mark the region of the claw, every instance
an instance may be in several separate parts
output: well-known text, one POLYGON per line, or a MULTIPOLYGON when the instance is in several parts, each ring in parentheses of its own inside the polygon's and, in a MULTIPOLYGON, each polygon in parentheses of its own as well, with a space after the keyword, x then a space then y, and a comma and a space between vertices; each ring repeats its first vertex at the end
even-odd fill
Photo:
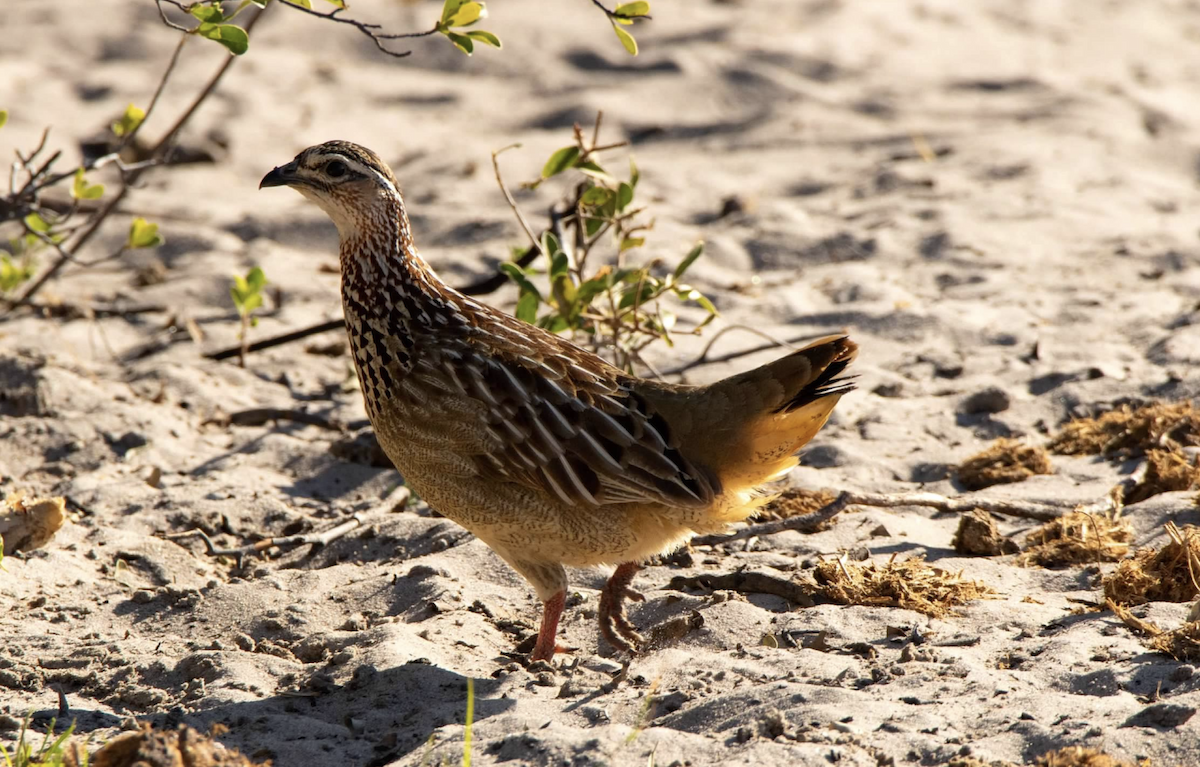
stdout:
POLYGON ((631 654, 636 653, 638 647, 644 640, 625 614, 623 600, 644 601, 644 596, 632 589, 629 584, 638 568, 636 563, 625 563, 618 567, 601 592, 599 615, 599 621, 601 632, 607 641, 620 651, 631 654))

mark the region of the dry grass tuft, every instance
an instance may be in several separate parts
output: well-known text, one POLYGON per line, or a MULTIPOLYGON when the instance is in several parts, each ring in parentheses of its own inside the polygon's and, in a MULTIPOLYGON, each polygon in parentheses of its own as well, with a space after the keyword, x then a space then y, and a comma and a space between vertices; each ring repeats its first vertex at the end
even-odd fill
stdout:
POLYGON ((1154 623, 1137 617, 1126 607, 1108 598, 1105 605, 1132 630, 1147 637, 1150 649, 1169 656, 1180 662, 1194 663, 1200 660, 1200 621, 1190 621, 1173 630, 1163 630, 1154 623))
POLYGON ((213 738, 226 730, 216 725, 210 735, 205 735, 189 727, 181 725, 177 730, 154 731, 146 724, 141 730, 117 736, 92 756, 91 761, 78 761, 78 755, 68 757, 63 767, 178 767, 183 764, 192 767, 253 767, 254 763, 234 750, 227 749, 213 738))
POLYGON ((1149 759, 1136 764, 1119 760, 1095 749, 1078 746, 1071 746, 1047 753, 1039 756, 1035 762, 1035 767, 1150 767, 1149 759))
POLYGON ((1133 533, 1129 523, 1115 515, 1090 514, 1074 511, 1043 525, 1027 535, 1023 552, 1016 560, 1022 566, 1036 566, 1052 568, 1119 560, 1128 554, 1133 533))
POLYGON ((1144 477, 1126 493, 1123 502, 1127 504, 1134 504, 1163 492, 1182 491, 1200 487, 1200 466, 1177 446, 1173 446, 1167 449, 1152 449, 1147 452, 1147 463, 1144 477))
POLYGON ((997 440, 985 450, 969 458, 957 467, 956 472, 961 483, 968 489, 974 491, 995 485, 1023 481, 1031 476, 1049 474, 1053 471, 1049 456, 1043 447, 1025 445, 1016 440, 1002 438, 997 440))
POLYGON ((828 505, 837 499, 835 494, 822 490, 811 490, 793 487, 785 489, 777 496, 764 505, 757 513, 755 518, 760 520, 767 521, 779 520, 811 514, 828 505))
POLYGON ((0 540, 2 544, 2 553, 6 555, 21 551, 30 551, 41 547, 48 543, 62 526, 66 517, 65 510, 65 499, 61 497, 28 499, 20 492, 14 492, 0 503, 0 540))
POLYGON ((1106 598, 1120 604, 1140 604, 1152 601, 1183 602, 1194 600, 1200 593, 1200 530, 1192 526, 1179 527, 1169 521, 1165 529, 1172 540, 1161 549, 1141 548, 1132 558, 1121 561, 1116 570, 1104 580, 1104 591, 1106 598))
POLYGON ((977 509, 962 516, 954 537, 951 543, 956 552, 971 555, 993 556, 1016 553, 1020 550, 1016 543, 1001 534, 995 521, 988 512, 977 509))
POLYGON ((1200 412, 1196 411, 1190 401, 1171 403, 1153 403, 1136 408, 1125 405, 1095 418, 1080 418, 1067 423, 1048 445, 1051 452, 1066 455, 1097 455, 1130 457, 1140 455, 1152 449, 1174 444, 1187 446, 1200 444, 1200 412))
POLYGON ((870 562, 864 564, 845 562, 840 559, 822 561, 816 566, 814 597, 823 597, 838 604, 895 607, 913 610, 932 617, 944 617, 954 608, 994 594, 993 590, 978 582, 965 580, 960 576, 932 566, 918 557, 899 562, 892 560, 882 565, 870 562))

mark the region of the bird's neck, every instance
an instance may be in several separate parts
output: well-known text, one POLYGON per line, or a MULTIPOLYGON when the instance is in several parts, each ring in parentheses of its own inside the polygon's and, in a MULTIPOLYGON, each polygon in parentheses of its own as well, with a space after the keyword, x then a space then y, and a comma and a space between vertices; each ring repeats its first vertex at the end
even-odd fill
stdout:
POLYGON ((435 272, 419 255, 402 199, 388 198, 375 215, 362 217, 349 225, 339 225, 340 245, 340 264, 342 276, 343 294, 358 297, 369 306, 380 308, 376 299, 395 293, 402 298, 399 310, 403 312, 405 300, 437 300, 446 288, 435 272))
POLYGON ((368 387, 372 369, 382 366, 388 374, 379 373, 385 380, 408 373, 419 357, 467 333, 468 329, 456 301, 462 297, 446 286, 417 252, 402 200, 390 200, 386 215, 352 228, 339 225, 343 307, 353 353, 366 392, 387 387, 368 387))

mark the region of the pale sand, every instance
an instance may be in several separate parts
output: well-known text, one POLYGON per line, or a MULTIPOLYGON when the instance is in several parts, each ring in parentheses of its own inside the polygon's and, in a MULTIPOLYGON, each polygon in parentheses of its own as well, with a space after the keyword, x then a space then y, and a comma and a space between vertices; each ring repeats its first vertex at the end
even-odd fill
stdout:
MULTIPOLYGON (((231 147, 221 163, 150 173, 90 252, 98 256, 120 242, 133 212, 162 224, 167 281, 138 289, 130 274, 146 253, 53 282, 44 297, 161 303, 201 323, 209 350, 235 342, 228 275, 260 263, 286 300, 252 332, 259 338, 338 316, 335 233, 321 213, 287 190, 256 191, 261 174, 311 143, 334 137, 364 142, 397 166, 425 255, 454 283, 480 275, 522 238, 490 174, 490 151, 518 141, 526 147, 502 158, 510 182, 531 178, 577 120, 604 108, 609 137, 640 136, 633 148, 658 222, 644 255, 676 259, 699 237, 710 245, 693 276, 731 323, 752 324, 784 338, 848 330, 859 344, 860 390, 846 397, 790 481, 809 487, 959 493, 943 470, 1005 434, 1038 442, 1072 412, 1122 398, 1195 396, 1200 337, 1193 324, 1200 291, 1200 8, 1190 2, 690 2, 655 0, 655 21, 636 30, 644 53, 630 60, 587 1, 497 1, 487 25, 507 46, 466 60, 442 40, 416 41, 411 59, 389 61, 354 33, 276 9, 184 138, 222 131, 231 147), (993 385, 1010 395, 1009 408, 992 416, 959 413, 962 398, 993 385), (752 210, 713 220, 730 195, 752 202, 752 210), (919 158, 914 135, 938 154, 932 163, 919 158)), ((819 535, 788 533, 694 554, 694 564, 651 567, 637 579, 648 600, 631 611, 639 627, 698 612, 704 626, 634 661, 624 684, 602 691, 617 663, 592 620, 602 572, 576 572, 564 635, 579 651, 559 675, 532 674, 503 656, 534 628, 540 611, 531 589, 479 542, 422 508, 391 512, 396 474, 331 457, 332 432, 293 424, 224 428, 208 418, 252 406, 305 407, 346 424, 366 418, 345 358, 304 354, 302 343, 253 356, 249 370, 203 360, 190 342, 122 368, 110 357, 160 337, 166 314, 123 320, 17 320, 0 327, 0 489, 68 496, 74 517, 42 552, 7 559, 0 575, 0 705, 10 717, 55 710, 60 687, 81 730, 106 739, 132 717, 159 725, 228 723, 224 742, 281 764, 412 765, 460 757, 466 677, 477 678, 475 764, 841 764, 940 764, 959 752, 1019 764, 1057 746, 1084 744, 1161 765, 1200 763, 1196 725, 1133 726, 1151 702, 1193 710, 1200 696, 1191 668, 1151 653, 1109 613, 1071 613, 1099 596, 1096 571, 1017 569, 1009 559, 960 559, 949 547, 957 519, 917 509, 848 513, 819 535), (672 577, 750 568, 789 578, 823 556, 865 546, 874 560, 917 555, 995 586, 1001 596, 937 621, 900 609, 788 605, 776 596, 682 593, 665 588, 672 577), (366 515, 366 528, 325 548, 235 567, 206 557, 198 541, 166 542, 160 535, 201 526, 226 544, 329 526, 354 509, 366 515), (760 647, 763 634, 809 637, 824 630, 830 650, 760 647), (909 651, 886 637, 888 626, 918 627, 930 640, 909 651), (870 660, 845 648, 866 642, 879 654, 870 660), (143 481, 151 466, 162 470, 161 488, 143 481), (11 399, 22 384, 42 398, 11 399)), ((149 3, 9 3, 0 40, 0 104, 13 114, 0 136, 3 152, 32 146, 46 123, 67 153, 132 101, 144 103, 175 41, 149 3)), ((1025 499, 1096 500, 1133 465, 1055 458, 1056 474, 982 493, 1025 499)), ((147 136, 157 135, 220 60, 216 47, 194 40, 147 136)), ((1165 494, 1127 510, 1140 543, 1163 543, 1162 523, 1198 521, 1189 494, 1165 494)), ((352 11, 401 31, 423 27, 437 10, 362 1, 352 11)), ((769 352, 694 371, 692 381, 711 380, 771 358, 769 352)), ((704 340, 685 339, 653 357, 664 368, 691 359, 704 340)), ((1156 604, 1143 613, 1165 625, 1181 622, 1188 606, 1156 604)), ((552 198, 549 190, 519 197, 535 221, 552 198)), ((736 332, 719 341, 718 353, 760 342, 736 332)), ((488 298, 511 308, 511 289, 488 298)), ((1002 520, 1005 533, 1031 525, 1002 520)))

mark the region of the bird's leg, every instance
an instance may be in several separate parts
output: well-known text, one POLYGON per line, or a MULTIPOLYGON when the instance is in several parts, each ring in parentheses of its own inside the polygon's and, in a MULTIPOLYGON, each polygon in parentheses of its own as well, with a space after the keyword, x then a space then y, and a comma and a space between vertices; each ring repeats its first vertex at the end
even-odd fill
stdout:
POLYGON ((543 660, 548 661, 552 659, 557 652, 568 652, 567 648, 558 644, 556 640, 557 628, 560 618, 565 606, 566 589, 558 592, 544 603, 544 609, 542 621, 537 640, 530 658, 531 661, 543 660))
POLYGON ((644 640, 625 616, 623 600, 627 598, 642 602, 645 598, 629 586, 639 567, 638 563, 629 562, 619 566, 601 591, 599 613, 599 623, 601 632, 609 643, 621 651, 632 654, 644 640))

